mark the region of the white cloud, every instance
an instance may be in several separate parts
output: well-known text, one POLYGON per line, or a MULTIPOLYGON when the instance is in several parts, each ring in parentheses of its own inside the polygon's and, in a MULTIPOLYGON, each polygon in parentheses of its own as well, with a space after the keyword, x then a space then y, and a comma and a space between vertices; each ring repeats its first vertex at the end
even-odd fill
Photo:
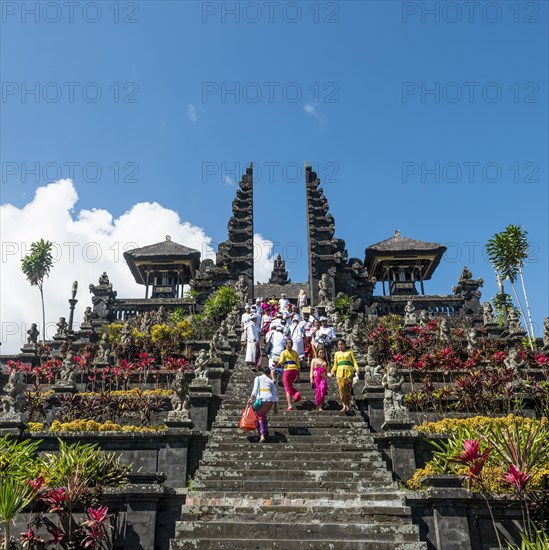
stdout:
POLYGON ((75 319, 76 327, 80 323, 85 306, 91 305, 91 295, 88 289, 90 283, 96 284, 100 273, 106 271, 119 297, 144 297, 144 287, 135 283, 123 257, 124 251, 164 240, 166 235, 170 235, 172 240, 200 251, 203 259, 216 257, 210 245, 211 240, 202 229, 180 219, 177 213, 156 203, 138 203, 116 219, 107 209, 73 210, 79 198, 72 180, 61 180, 37 189, 33 200, 20 209, 8 204, 0 206, 1 235, 0 298, 1 353, 16 353, 26 339, 26 332, 32 322, 41 322, 41 308, 38 288, 30 286, 21 270, 21 259, 29 252, 31 243, 42 238, 53 242, 54 265, 44 285, 46 309, 47 335, 51 336, 55 331, 55 323, 61 315, 68 318, 69 311, 68 300, 73 279, 79 282, 75 319))
POLYGON ((264 238, 261 234, 256 233, 254 236, 254 278, 256 283, 260 283, 267 282, 270 277, 272 270, 274 261, 273 248, 273 242, 264 238))
POLYGON ((196 122, 198 118, 198 117, 195 106, 193 104, 189 104, 187 110, 187 115, 189 119, 193 122, 196 122))
POLYGON ((305 104, 304 109, 306 113, 311 114, 311 115, 317 117, 319 116, 317 111, 316 109, 316 105, 318 104, 309 102, 305 104))

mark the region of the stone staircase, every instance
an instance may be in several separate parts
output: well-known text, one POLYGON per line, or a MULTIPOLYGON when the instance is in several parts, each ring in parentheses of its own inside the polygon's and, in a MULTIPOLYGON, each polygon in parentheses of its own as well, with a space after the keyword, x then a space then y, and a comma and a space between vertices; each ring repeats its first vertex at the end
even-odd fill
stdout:
POLYGON ((171 541, 170 549, 197 549, 366 550, 424 550, 428 547, 419 540, 418 528, 412 524, 410 510, 382 460, 367 426, 358 414, 354 416, 340 413, 336 402, 337 388, 334 380, 330 381, 328 397, 332 399, 329 410, 320 412, 314 411, 314 392, 309 385, 308 370, 302 369, 302 381, 296 384, 303 397, 295 411, 287 411, 283 387, 278 388, 280 407, 277 415, 269 413, 269 436, 267 444, 259 444, 257 433, 245 434, 237 428, 243 407, 250 394, 255 375, 240 361, 232 375, 220 410, 211 431, 211 435, 176 528, 176 538, 171 541))

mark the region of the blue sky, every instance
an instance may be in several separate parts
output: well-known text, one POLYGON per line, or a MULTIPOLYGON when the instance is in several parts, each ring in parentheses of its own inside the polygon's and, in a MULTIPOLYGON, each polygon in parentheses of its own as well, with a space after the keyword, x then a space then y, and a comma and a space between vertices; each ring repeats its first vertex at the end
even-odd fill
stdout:
MULTIPOLYGON (((472 14, 470 3, 373 1, 333 2, 197 2, 171 1, 76 3, 72 14, 62 2, 33 14, 35 2, 3 2, 1 43, 2 91, 1 157, 2 163, 1 201, 21 208, 32 199, 35 190, 60 176, 69 177, 69 163, 76 163, 73 176, 79 198, 77 209, 107 209, 116 219, 138 202, 153 201, 178 212, 182 220, 203 228, 215 243, 225 239, 237 171, 253 160, 263 171, 255 189, 255 230, 289 255, 287 266, 294 281, 307 279, 303 162, 314 163, 330 203, 338 237, 346 240, 350 256, 364 257, 364 247, 390 237, 396 227, 406 237, 445 243, 450 250, 426 290, 432 293, 449 293, 464 265, 485 279, 484 298, 494 295, 496 280, 481 250, 489 237, 512 222, 528 228, 534 258, 524 271, 537 325, 549 311, 548 278, 548 217, 547 2, 480 2, 472 14), (38 162, 40 175, 22 174, 38 162)), ((151 241, 158 240, 151 226, 151 241)))

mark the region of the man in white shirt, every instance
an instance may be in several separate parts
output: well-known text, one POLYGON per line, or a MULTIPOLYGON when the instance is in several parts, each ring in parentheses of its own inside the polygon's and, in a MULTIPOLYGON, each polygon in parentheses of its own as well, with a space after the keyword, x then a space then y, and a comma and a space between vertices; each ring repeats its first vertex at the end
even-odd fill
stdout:
POLYGON ((285 293, 281 293, 281 297, 278 302, 279 304, 279 310, 285 310, 288 306, 289 302, 287 298, 285 293))
POLYGON ((285 348, 287 339, 284 335, 282 325, 278 325, 275 329, 271 330, 269 334, 270 351, 269 358, 269 365, 271 369, 271 376, 273 380, 276 380, 277 364, 280 358, 281 353, 285 348))
POLYGON ((245 310, 241 317, 241 342, 245 342, 246 340, 246 324, 251 317, 251 307, 248 303, 245 307, 245 310))

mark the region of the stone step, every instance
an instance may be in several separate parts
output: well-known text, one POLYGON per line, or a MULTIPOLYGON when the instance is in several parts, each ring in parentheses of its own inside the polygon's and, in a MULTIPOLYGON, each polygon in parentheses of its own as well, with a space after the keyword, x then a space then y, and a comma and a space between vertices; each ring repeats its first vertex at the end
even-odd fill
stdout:
POLYGON ((260 484, 266 481, 281 481, 285 480, 306 481, 315 481, 319 482, 330 481, 341 481, 351 484, 359 481, 370 482, 374 480, 392 481, 392 475, 389 471, 384 469, 364 470, 358 468, 352 469, 343 469, 348 464, 344 464, 341 468, 336 470, 320 469, 311 470, 303 469, 293 469, 281 471, 267 471, 244 469, 243 470, 218 468, 213 468, 208 465, 204 468, 198 470, 193 481, 212 480, 241 480, 243 481, 252 479, 260 484))
MULTIPOLYGON (((312 418, 303 419, 296 415, 294 418, 287 418, 268 417, 268 423, 269 427, 275 429, 281 428, 328 429, 345 430, 361 428, 362 422, 354 422, 350 419, 318 418, 310 419, 312 418)), ((212 429, 238 428, 240 419, 240 416, 237 418, 229 420, 219 419, 214 422, 212 429)), ((360 430, 362 434, 364 430, 360 430)))
MULTIPOLYGON (((325 490, 339 492, 350 492, 352 486, 355 492, 358 490, 368 490, 372 488, 382 489, 380 488, 394 489, 393 481, 389 480, 378 479, 368 480, 359 479, 353 484, 348 480, 342 481, 324 480, 299 480, 299 488, 303 490, 325 490)), ((252 479, 212 479, 198 480, 194 479, 192 483, 193 490, 230 491, 239 491, 244 493, 249 490, 253 490, 259 486, 259 481, 252 479)), ((261 486, 266 497, 272 494, 278 494, 290 490, 295 490, 297 485, 295 479, 276 480, 270 479, 261 481, 261 486)))
POLYGON ((215 494, 192 490, 188 492, 186 502, 188 506, 198 507, 225 506, 232 508, 239 506, 252 506, 255 510, 264 506, 273 507, 279 506, 283 507, 294 506, 301 507, 306 506, 312 509, 320 508, 329 510, 336 507, 344 507, 349 510, 357 508, 360 514, 365 506, 384 506, 388 505, 392 507, 398 502, 398 506, 403 506, 405 499, 403 493, 394 487, 390 489, 383 489, 379 491, 370 490, 366 492, 354 493, 335 493, 328 491, 309 491, 298 490, 283 492, 267 499, 262 490, 252 491, 247 491, 245 496, 235 491, 215 492, 215 494))
POLYGON ((190 539, 184 540, 178 539, 170 541, 170 550, 427 550, 427 543, 416 542, 379 541, 372 536, 372 540, 359 539, 342 541, 335 541, 331 538, 327 540, 290 538, 277 540, 265 539, 248 540, 240 538, 219 540, 211 539, 190 539))
POLYGON ((266 518, 260 517, 251 523, 248 518, 240 519, 237 515, 234 521, 193 521, 189 518, 185 518, 176 524, 176 536, 183 538, 188 537, 203 539, 222 539, 244 537, 254 540, 259 537, 271 539, 277 539, 282 531, 290 530, 297 539, 305 538, 309 540, 324 540, 331 537, 339 541, 367 538, 383 541, 413 542, 418 540, 418 532, 416 527, 411 524, 385 524, 381 525, 374 523, 325 523, 326 517, 321 524, 307 521, 297 522, 295 514, 275 514, 266 518))
POLYGON ((372 463, 380 460, 380 454, 377 450, 353 451, 337 451, 332 450, 322 451, 309 451, 305 455, 303 451, 292 451, 278 450, 268 443, 260 445, 256 444, 249 449, 245 449, 221 451, 208 448, 204 453, 202 457, 202 462, 207 463, 215 463, 225 461, 232 463, 230 464, 253 462, 258 464, 266 464, 266 461, 270 462, 277 461, 286 461, 301 464, 305 459, 314 463, 322 464, 339 462, 343 460, 349 461, 366 462, 371 461, 372 463))
POLYGON ((377 469, 387 469, 385 464, 378 456, 377 460, 369 458, 349 459, 342 457, 333 457, 329 459, 324 457, 320 457, 312 458, 307 456, 300 459, 289 460, 284 457, 273 459, 269 457, 265 457, 252 459, 236 459, 232 456, 228 457, 211 458, 203 456, 199 466, 215 471, 219 470, 230 471, 242 471, 251 470, 255 472, 262 469, 270 472, 297 469, 323 469, 334 470, 340 468, 348 470, 355 469, 365 472, 377 469))
POLYGON ((262 444, 257 443, 259 438, 257 434, 252 433, 248 438, 243 438, 228 441, 227 438, 215 439, 210 440, 205 452, 212 451, 227 453, 244 451, 251 452, 263 453, 271 450, 279 452, 312 453, 316 452, 325 453, 363 452, 368 453, 374 452, 373 443, 364 444, 353 438, 348 441, 339 442, 327 437, 320 438, 316 437, 310 440, 304 437, 299 438, 288 441, 280 437, 276 437, 271 433, 266 443, 262 444))
MULTIPOLYGON (((331 426, 325 427, 307 426, 303 426, 303 423, 299 423, 295 426, 273 425, 269 424, 269 432, 276 431, 277 435, 304 436, 310 436, 315 435, 327 437, 331 435, 334 439, 341 438, 347 438, 351 436, 360 437, 361 441, 373 442, 373 438, 369 433, 365 433, 365 431, 352 426, 343 426, 339 427, 331 426)), ((212 429, 212 437, 220 437, 218 438, 232 437, 232 433, 239 435, 247 436, 248 432, 242 432, 238 427, 233 424, 215 425, 212 429)))

